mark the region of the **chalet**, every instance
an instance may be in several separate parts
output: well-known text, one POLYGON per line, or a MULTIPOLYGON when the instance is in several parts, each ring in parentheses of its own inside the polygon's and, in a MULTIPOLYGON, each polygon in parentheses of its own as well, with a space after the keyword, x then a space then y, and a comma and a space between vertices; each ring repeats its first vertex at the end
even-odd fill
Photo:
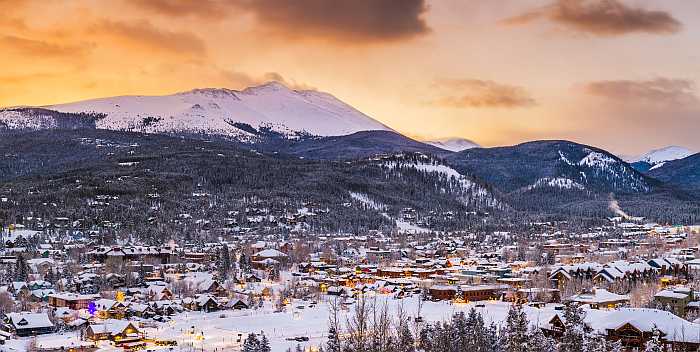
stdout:
POLYGON ((86 338, 94 341, 107 340, 117 343, 126 343, 139 341, 144 337, 135 325, 129 321, 121 320, 108 319, 98 324, 90 324, 87 328, 85 334, 86 338))
POLYGON ((134 303, 130 303, 126 309, 126 314, 129 316, 134 316, 142 318, 150 318, 157 315, 153 308, 146 304, 134 303))
POLYGON ((431 297, 435 300, 450 300, 454 298, 457 291, 457 287, 452 285, 434 285, 429 288, 429 293, 431 297))
POLYGON ((586 292, 575 295, 568 298, 567 301, 590 305, 593 309, 604 308, 611 308, 628 303, 630 299, 628 295, 619 295, 602 288, 593 288, 590 292, 586 292))
POLYGON ((121 319, 125 316, 126 306, 121 302, 115 300, 107 299, 99 299, 94 302, 95 314, 102 319, 121 319))
POLYGON ((23 337, 50 333, 54 332, 54 325, 49 318, 47 313, 34 313, 24 312, 16 313, 7 313, 5 322, 7 327, 18 336, 23 337))
POLYGON ((506 285, 459 285, 455 294, 459 298, 467 302, 474 301, 492 300, 500 298, 505 292, 509 287, 506 285))
POLYGON ((150 285, 146 288, 145 293, 147 297, 152 300, 169 300, 173 299, 173 293, 166 286, 158 285, 150 285))
POLYGON ((658 258, 652 259, 647 262, 650 266, 658 270, 660 275, 672 275, 677 276, 687 274, 688 270, 687 265, 675 258, 666 257, 664 258, 658 258))
POLYGON ((690 302, 694 300, 694 293, 692 289, 685 287, 678 287, 674 288, 669 288, 660 291, 654 295, 654 300, 663 306, 667 306, 672 308, 673 312, 679 315, 684 316, 690 302))
POLYGON ((252 261, 262 261, 266 259, 272 259, 278 262, 283 263, 287 262, 288 258, 288 255, 280 251, 273 249, 265 249, 255 253, 252 257, 252 261))
POLYGON ((208 312, 212 311, 216 311, 220 309, 220 306, 217 300, 212 296, 208 294, 201 294, 203 295, 198 295, 194 298, 186 298, 182 300, 183 306, 191 310, 195 311, 195 310, 208 312))
POLYGON ((55 307, 65 307, 69 308, 73 310, 88 309, 90 302, 91 302, 100 298, 100 295, 86 295, 71 293, 53 293, 48 296, 48 302, 50 306, 55 307))
POLYGON ((236 310, 247 309, 249 308, 249 305, 245 302, 239 299, 234 299, 230 301, 226 304, 227 308, 236 310))

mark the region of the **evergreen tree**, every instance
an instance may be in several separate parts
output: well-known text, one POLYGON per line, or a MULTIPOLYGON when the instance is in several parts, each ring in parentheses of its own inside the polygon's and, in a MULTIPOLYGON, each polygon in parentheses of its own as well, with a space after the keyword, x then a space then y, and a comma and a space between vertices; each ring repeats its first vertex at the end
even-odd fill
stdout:
POLYGON ((341 352, 341 348, 342 348, 338 333, 335 326, 331 325, 329 328, 327 346, 327 352, 341 352))
POLYGON ((254 333, 250 333, 252 334, 249 334, 244 342, 242 352, 259 352, 260 342, 254 333))
POLYGON ((607 343, 604 337, 593 332, 591 332, 586 335, 585 344, 585 352, 607 352, 608 348, 607 343))
POLYGON ((516 304, 513 304, 508 313, 506 320, 506 324, 502 332, 502 336, 503 352, 527 352, 527 341, 529 340, 528 331, 528 323, 527 318, 520 305, 516 304))
POLYGON ((502 345, 500 344, 499 333, 498 328, 493 321, 487 329, 485 337, 486 340, 484 352, 502 352, 502 345))
POLYGON ((262 336, 260 340, 259 345, 257 352, 271 352, 271 348, 268 340, 265 334, 262 334, 262 336))
POLYGON ((228 278, 228 275, 231 269, 231 264, 229 248, 226 244, 223 244, 222 248, 220 249, 220 253, 218 263, 218 269, 221 274, 222 278, 224 279, 228 278))
POLYGON ((664 349, 661 342, 660 341, 660 334, 658 330, 654 328, 652 338, 648 341, 647 342, 645 346, 644 352, 663 352, 664 349))
POLYGON ((610 350, 610 352, 623 352, 624 348, 623 348, 621 340, 617 340, 617 341, 610 343, 608 343, 610 350))
POLYGON ((19 254, 16 261, 15 269, 14 276, 15 274, 14 281, 22 281, 26 282, 28 278, 28 265, 25 258, 24 258, 23 254, 19 254))
POLYGON ((414 339, 407 322, 401 322, 397 330, 397 342, 395 348, 395 352, 415 352, 415 343, 414 339))
POLYGON ((585 337, 587 333, 587 328, 583 320, 583 309, 572 303, 567 305, 564 310, 564 333, 560 341, 559 352, 585 352, 585 337))
POLYGON ((530 332, 530 339, 527 344, 527 352, 556 352, 557 350, 556 342, 551 338, 545 336, 542 330, 538 327, 533 325, 530 332))

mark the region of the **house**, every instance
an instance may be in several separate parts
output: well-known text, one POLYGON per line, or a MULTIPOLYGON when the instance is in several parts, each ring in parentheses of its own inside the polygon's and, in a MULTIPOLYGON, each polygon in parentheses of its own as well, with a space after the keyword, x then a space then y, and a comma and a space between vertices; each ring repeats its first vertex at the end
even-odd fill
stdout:
POLYGON ((567 301, 590 305, 593 309, 602 308, 613 308, 619 305, 629 303, 629 295, 619 295, 602 288, 593 288, 590 292, 586 292, 575 295, 568 298, 567 301))
POLYGON ((136 316, 142 318, 149 318, 157 315, 153 308, 146 304, 132 303, 127 306, 126 313, 129 316, 136 316))
POLYGON ((654 295, 654 300, 663 306, 671 307, 674 312, 679 315, 684 316, 689 304, 693 299, 694 294, 692 289, 685 287, 677 287, 675 288, 669 288, 660 291, 654 295))
POLYGON ((90 302, 94 301, 100 298, 100 296, 95 294, 85 295, 81 294, 69 293, 62 292, 64 293, 57 293, 49 294, 48 298, 48 302, 50 306, 55 307, 65 307, 69 308, 73 310, 88 309, 90 302))
POLYGON ((94 302, 95 314, 102 319, 106 319, 110 318, 117 319, 121 319, 125 316, 126 307, 124 304, 118 301, 109 299, 100 299, 95 301, 94 302))
POLYGON ((455 293, 456 297, 457 296, 466 302, 475 301, 481 301, 486 300, 497 299, 503 295, 508 288, 508 286, 504 285, 460 285, 455 293))
POLYGON ((169 300, 173 299, 173 294, 170 289, 165 286, 161 285, 150 285, 146 288, 145 293, 148 298, 152 300, 169 300))
POLYGON ((226 305, 227 308, 236 310, 247 309, 249 308, 249 305, 243 301, 239 299, 236 299, 229 301, 226 305))
POLYGON ((14 313, 6 313, 6 326, 19 337, 29 336, 52 333, 54 330, 54 325, 50 320, 47 313, 44 312, 40 313, 32 313, 26 312, 14 313))
POLYGON ((454 298, 457 291, 457 287, 452 285, 434 285, 429 288, 429 293, 431 297, 435 300, 450 300, 454 298))
POLYGON ((120 344, 124 343, 140 341, 143 337, 141 333, 133 323, 123 320, 108 319, 98 324, 90 324, 87 328, 85 334, 86 338, 94 341, 107 340, 120 344))
POLYGON ((266 259, 272 259, 278 262, 283 263, 288 260, 288 255, 280 251, 273 249, 266 249, 253 254, 252 259, 254 261, 262 261, 266 259))
POLYGON ((203 295, 198 295, 194 298, 186 298, 182 300, 182 305, 191 310, 196 310, 208 312, 212 311, 216 311, 220 309, 218 301, 212 296, 208 294, 201 294, 203 295))

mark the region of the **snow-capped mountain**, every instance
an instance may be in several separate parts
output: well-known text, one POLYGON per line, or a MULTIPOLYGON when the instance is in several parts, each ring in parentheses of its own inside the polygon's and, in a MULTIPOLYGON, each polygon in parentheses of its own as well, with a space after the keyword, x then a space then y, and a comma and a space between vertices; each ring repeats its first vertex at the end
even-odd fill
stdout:
POLYGON ((480 145, 468 139, 460 138, 449 138, 447 139, 428 141, 424 142, 424 143, 432 145, 442 149, 455 152, 459 152, 467 149, 480 147, 480 145))
POLYGON ((629 158, 625 159, 636 169, 643 172, 649 171, 663 166, 666 162, 685 158, 693 154, 693 152, 684 147, 676 146, 669 146, 663 148, 655 149, 636 157, 629 158))
POLYGON ((459 171, 476 176, 506 193, 536 190, 545 188, 575 191, 583 191, 600 194, 612 192, 619 193, 646 193, 653 190, 649 180, 620 159, 605 151, 596 148, 567 141, 535 141, 507 147, 487 148, 477 148, 463 151, 446 157, 447 161, 459 171))
MULTIPOLYGON (((115 130, 129 130, 152 133, 189 132, 216 134, 236 137, 241 140, 252 139, 261 132, 272 132, 292 139, 304 136, 330 136, 347 135, 355 132, 373 130, 392 130, 386 126, 327 93, 310 90, 293 90, 277 82, 271 82, 258 86, 250 87, 240 91, 227 89, 199 89, 163 96, 117 96, 42 107, 46 109, 66 113, 96 113, 105 115, 96 121, 96 128, 115 130)), ((0 110, 0 120, 4 117, 0 110)))
POLYGON ((668 146, 666 147, 652 150, 646 153, 636 157, 629 159, 625 161, 632 162, 637 162, 641 161, 646 162, 653 165, 662 162, 673 160, 682 159, 695 153, 686 148, 679 146, 668 146))

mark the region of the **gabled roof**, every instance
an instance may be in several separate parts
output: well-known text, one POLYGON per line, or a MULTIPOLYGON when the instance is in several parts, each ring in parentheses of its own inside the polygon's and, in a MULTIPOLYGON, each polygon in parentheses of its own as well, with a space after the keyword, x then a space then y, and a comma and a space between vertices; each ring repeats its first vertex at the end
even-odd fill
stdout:
POLYGON ((30 313, 26 312, 16 313, 6 313, 7 316, 10 320, 10 322, 15 329, 25 329, 48 328, 53 328, 54 326, 46 313, 30 313))

